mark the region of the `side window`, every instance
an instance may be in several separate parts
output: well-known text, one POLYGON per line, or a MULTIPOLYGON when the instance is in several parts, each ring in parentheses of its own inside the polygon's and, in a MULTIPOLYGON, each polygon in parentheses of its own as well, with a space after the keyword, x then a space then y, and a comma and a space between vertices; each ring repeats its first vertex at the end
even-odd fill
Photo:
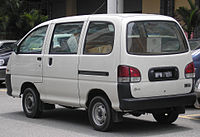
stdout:
POLYGON ((99 54, 101 55, 108 54, 112 51, 114 40, 114 25, 112 23, 108 22, 91 22, 89 25, 88 31, 86 37, 84 52, 84 54, 99 54))
POLYGON ((71 23, 57 24, 55 27, 51 43, 50 50, 50 54, 76 54, 77 52, 79 39, 83 24, 83 22, 77 22, 75 23, 71 23))
POLYGON ((42 48, 44 41, 46 33, 48 26, 44 26, 44 27, 39 28, 30 33, 20 45, 18 51, 19 53, 30 54, 28 53, 40 54, 42 50, 42 48))

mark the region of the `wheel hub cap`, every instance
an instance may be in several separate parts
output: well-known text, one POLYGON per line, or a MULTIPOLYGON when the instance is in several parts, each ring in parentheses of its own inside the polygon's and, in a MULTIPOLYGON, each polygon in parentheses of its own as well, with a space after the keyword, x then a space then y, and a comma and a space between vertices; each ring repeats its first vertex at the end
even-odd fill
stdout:
POLYGON ((99 126, 102 126, 106 121, 107 116, 106 111, 104 104, 103 104, 99 102, 95 104, 92 111, 92 116, 95 123, 96 124, 99 126))
POLYGON ((26 95, 25 102, 25 107, 28 113, 31 113, 35 105, 35 103, 33 95, 29 93, 29 94, 26 95))

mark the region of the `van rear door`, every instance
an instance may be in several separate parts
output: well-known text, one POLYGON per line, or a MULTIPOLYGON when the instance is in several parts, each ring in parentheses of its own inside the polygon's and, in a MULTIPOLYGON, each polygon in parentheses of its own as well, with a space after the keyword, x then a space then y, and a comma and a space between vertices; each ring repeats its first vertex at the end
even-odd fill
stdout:
POLYGON ((126 51, 122 58, 122 64, 127 64, 130 68, 130 73, 136 70, 140 73, 140 77, 139 81, 135 80, 134 73, 131 77, 129 82, 131 83, 131 89, 133 97, 143 97, 158 96, 179 94, 183 94, 191 92, 192 88, 192 78, 194 73, 192 59, 183 33, 177 23, 170 21, 139 21, 128 23, 127 28, 126 35, 126 51))

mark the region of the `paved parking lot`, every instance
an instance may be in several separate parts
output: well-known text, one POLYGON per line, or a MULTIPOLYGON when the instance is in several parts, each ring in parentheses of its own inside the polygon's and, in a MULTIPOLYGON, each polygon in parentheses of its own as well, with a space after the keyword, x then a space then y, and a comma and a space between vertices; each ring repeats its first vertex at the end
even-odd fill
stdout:
POLYGON ((123 122, 114 125, 113 130, 107 133, 94 131, 90 125, 88 121, 87 115, 85 111, 79 110, 72 110, 68 109, 58 106, 56 110, 49 111, 44 113, 41 118, 37 119, 32 119, 26 118, 22 110, 21 103, 21 99, 11 97, 7 96, 5 86, 0 88, 0 137, 116 137, 137 136, 170 137, 198 137, 200 133, 200 110, 192 108, 187 108, 186 114, 180 115, 178 119, 174 124, 170 125, 161 125, 156 122, 153 118, 151 114, 147 114, 137 118, 130 115, 125 116, 123 122))

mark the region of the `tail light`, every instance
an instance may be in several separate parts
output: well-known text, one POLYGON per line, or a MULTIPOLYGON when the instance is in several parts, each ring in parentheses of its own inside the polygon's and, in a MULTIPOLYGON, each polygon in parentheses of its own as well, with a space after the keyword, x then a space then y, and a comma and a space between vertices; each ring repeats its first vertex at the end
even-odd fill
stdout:
POLYGON ((195 76, 195 74, 194 63, 192 62, 188 64, 185 68, 185 76, 187 79, 190 78, 194 78, 195 76))
POLYGON ((141 76, 140 72, 137 68, 126 66, 119 66, 118 69, 118 82, 140 82, 141 80, 141 76))

